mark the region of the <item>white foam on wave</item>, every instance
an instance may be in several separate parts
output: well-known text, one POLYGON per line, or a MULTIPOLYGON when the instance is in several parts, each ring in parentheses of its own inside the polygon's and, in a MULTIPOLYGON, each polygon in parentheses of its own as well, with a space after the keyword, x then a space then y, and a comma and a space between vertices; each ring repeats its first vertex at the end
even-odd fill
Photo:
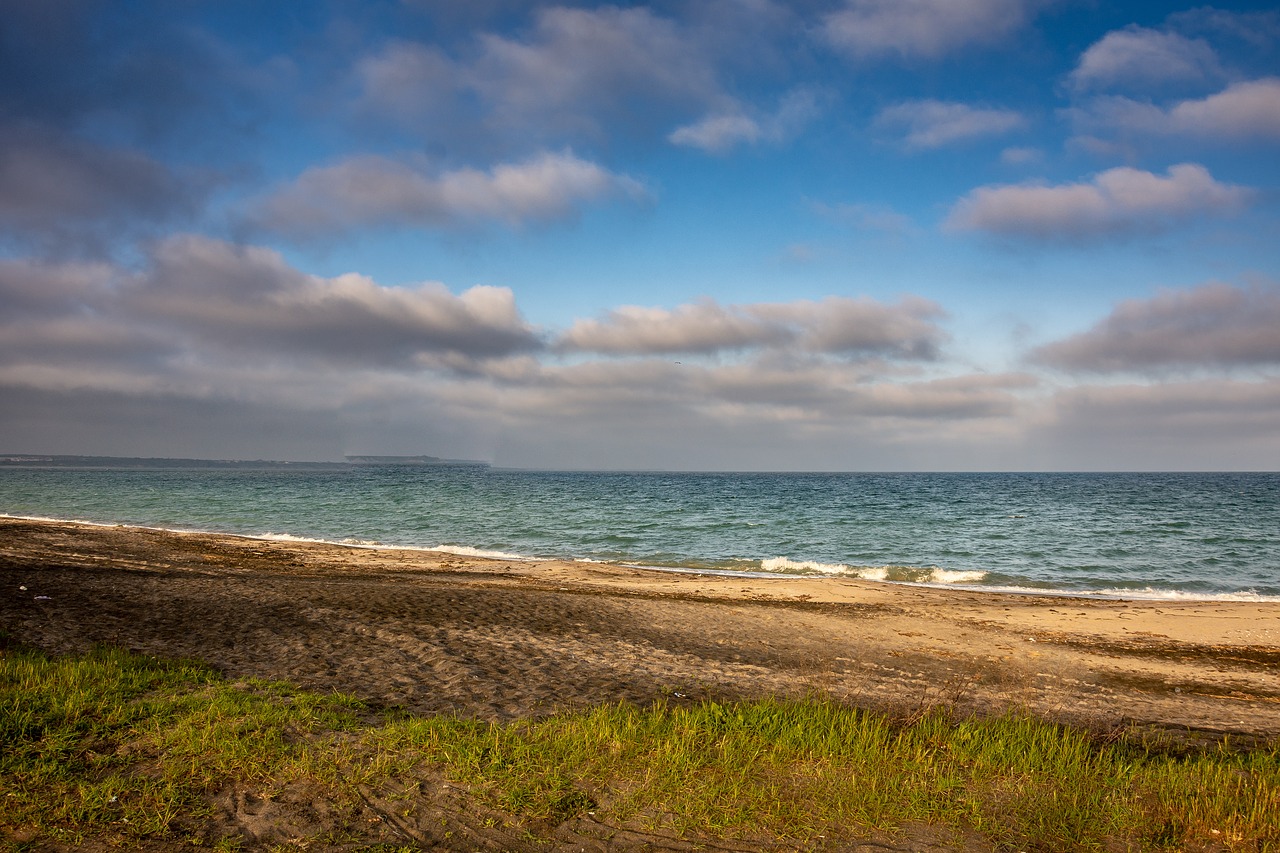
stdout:
POLYGON ((809 573, 832 574, 847 574, 852 567, 842 564, 832 564, 813 561, 798 561, 785 557, 781 556, 762 560, 761 567, 763 571, 782 573, 809 573))
POLYGON ((435 551, 457 555, 481 558, 524 561, 532 559, 526 556, 491 550, 475 548, 468 546, 446 545, 438 545, 424 550, 435 551))
POLYGON ((477 558, 526 561, 534 559, 526 556, 493 550, 489 550, 457 545, 441 545, 423 546, 392 544, 383 543, 376 540, 366 540, 350 537, 340 540, 336 540, 302 536, 285 533, 265 533, 250 538, 286 542, 333 544, 349 547, 376 550, 385 550, 437 552, 477 558))
POLYGON ((0 517, 17 520, 45 522, 78 524, 87 526, 100 527, 114 527, 122 525, 116 523, 100 522, 74 518, 59 518, 35 515, 28 515, 5 513, 0 513, 0 517))
POLYGON ((286 533, 265 532, 260 534, 247 537, 248 538, 270 541, 306 543, 333 544, 355 544, 357 543, 337 542, 321 538, 300 536, 286 533))
POLYGON ((1228 601, 1251 602, 1280 602, 1280 596, 1260 594, 1252 590, 1224 593, 1192 592, 1177 590, 1165 590, 1148 587, 1140 590, 1132 589, 1107 589, 1091 594, 1096 595, 1138 599, 1186 601, 1228 601))
POLYGON ((979 570, 948 570, 940 568, 932 568, 926 582, 937 584, 968 584, 979 583, 986 578, 987 572, 979 570))
POLYGON ((761 560, 761 569, 765 572, 778 574, 817 575, 848 577, 870 580, 887 580, 889 571, 887 567, 854 566, 843 564, 793 560, 787 557, 776 557, 761 560))
POLYGON ((1096 590, 1067 589, 1048 587, 1028 587, 1013 585, 1002 585, 981 588, 986 592, 1009 594, 1073 598, 1116 600, 1207 602, 1280 603, 1280 595, 1261 594, 1251 590, 1245 591, 1216 593, 1210 592, 1193 592, 1149 587, 1142 589, 1111 588, 1096 590))

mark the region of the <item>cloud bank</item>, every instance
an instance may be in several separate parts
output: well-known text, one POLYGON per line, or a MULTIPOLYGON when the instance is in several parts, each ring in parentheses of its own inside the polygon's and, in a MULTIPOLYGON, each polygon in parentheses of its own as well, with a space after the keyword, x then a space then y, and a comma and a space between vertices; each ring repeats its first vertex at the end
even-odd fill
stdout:
POLYGON ((934 359, 946 335, 936 322, 945 314, 937 303, 917 297, 905 298, 896 305, 887 305, 868 299, 829 297, 820 301, 722 306, 710 300, 669 309, 626 306, 614 309, 602 320, 578 320, 557 343, 566 351, 584 351, 617 355, 707 353, 729 350, 787 347, 809 352, 915 359, 934 359))

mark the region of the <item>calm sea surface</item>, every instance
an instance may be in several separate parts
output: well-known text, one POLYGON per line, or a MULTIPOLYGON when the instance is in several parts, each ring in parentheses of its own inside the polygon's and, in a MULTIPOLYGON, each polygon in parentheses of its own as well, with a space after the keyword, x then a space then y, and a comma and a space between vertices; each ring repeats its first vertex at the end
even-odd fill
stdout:
POLYGON ((991 588, 1152 597, 1280 597, 1280 474, 760 474, 531 472, 467 467, 377 466, 322 470, 0 468, 0 513, 277 537, 434 548, 511 557, 559 557, 678 569, 859 577, 878 580, 991 588))

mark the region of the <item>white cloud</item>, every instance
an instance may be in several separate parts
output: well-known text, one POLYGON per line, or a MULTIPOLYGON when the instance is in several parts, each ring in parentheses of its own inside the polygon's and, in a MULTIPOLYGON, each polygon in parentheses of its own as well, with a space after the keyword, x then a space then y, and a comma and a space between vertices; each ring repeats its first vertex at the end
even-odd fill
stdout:
POLYGON ((1164 292, 1151 299, 1121 302, 1110 315, 1088 331, 1038 348, 1030 355, 1034 361, 1064 369, 1100 372, 1144 371, 1149 369, 1272 366, 1280 365, 1280 286, 1240 287, 1225 283, 1210 283, 1188 290, 1164 292))
POLYGON ((753 118, 738 110, 708 115, 694 123, 682 126, 671 132, 667 138, 672 144, 698 148, 714 154, 724 153, 740 144, 753 144, 763 141, 777 144, 790 139, 802 130, 819 113, 818 98, 814 92, 806 89, 798 89, 784 97, 775 113, 753 118))
POLYGON ((647 193, 638 182, 568 153, 543 153, 522 162, 497 165, 486 171, 467 168, 431 175, 406 164, 380 157, 352 158, 333 166, 312 168, 256 205, 248 219, 258 227, 289 236, 313 238, 369 226, 450 227, 493 221, 514 225, 570 216, 580 204, 611 196, 642 198, 647 193))
POLYGON ((905 131, 903 142, 908 149, 917 150, 933 149, 978 138, 1002 135, 1026 126, 1026 119, 1014 110, 972 107, 967 104, 934 100, 918 100, 900 103, 883 109, 875 119, 875 125, 882 130, 905 131))
POLYGON ((917 297, 906 297, 894 306, 863 298, 829 297, 823 300, 724 306, 709 300, 672 309, 625 306, 610 311, 603 320, 577 320, 556 345, 565 350, 624 355, 703 353, 776 347, 808 352, 899 358, 933 359, 946 335, 934 322, 944 314, 936 303, 917 297))
POLYGON ((1271 77, 1258 80, 1237 83, 1220 92, 1200 100, 1185 100, 1175 105, 1168 113, 1169 132, 1183 132, 1220 137, 1280 139, 1280 78, 1271 77))
POLYGON ((1185 137, 1209 141, 1280 140, 1280 77, 1267 77, 1259 79, 1234 83, 1221 91, 1203 98, 1182 100, 1167 107, 1119 96, 1096 98, 1086 105, 1065 112, 1079 133, 1118 133, 1130 135, 1185 137))
POLYGON ((1103 171, 1088 182, 1053 186, 1030 184, 986 186, 975 189, 955 204, 943 227, 951 231, 980 231, 1003 237, 1054 242, 1094 241, 1162 231, 1200 215, 1233 213, 1244 206, 1253 193, 1246 188, 1216 181, 1202 165, 1186 163, 1170 167, 1165 177, 1127 166, 1103 171))
POLYGON ((700 148, 712 153, 721 153, 741 143, 756 143, 764 133, 759 124, 753 119, 741 114, 723 114, 707 116, 692 124, 679 127, 668 136, 668 141, 676 145, 700 148))
POLYGON ((825 16, 821 33, 833 46, 857 58, 872 58, 893 55, 909 58, 933 59, 972 45, 984 45, 1000 41, 1023 26, 1030 16, 1034 4, 1023 0, 845 0, 844 7, 825 16))
POLYGON ((1192 39, 1175 33, 1132 26, 1126 29, 1110 32, 1084 52, 1068 80, 1076 91, 1117 89, 1143 89, 1168 83, 1197 83, 1221 77, 1222 72, 1214 49, 1202 39, 1192 39))

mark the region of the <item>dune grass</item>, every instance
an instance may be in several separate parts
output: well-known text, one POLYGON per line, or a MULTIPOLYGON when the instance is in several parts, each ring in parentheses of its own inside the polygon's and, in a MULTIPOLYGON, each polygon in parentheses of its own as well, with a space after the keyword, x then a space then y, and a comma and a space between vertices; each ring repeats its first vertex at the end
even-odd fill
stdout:
POLYGON ((1102 741, 1086 732, 1018 715, 989 719, 957 719, 940 709, 900 721, 820 699, 638 708, 618 704, 501 726, 445 717, 375 714, 349 696, 313 694, 271 682, 229 683, 198 663, 164 661, 107 648, 79 657, 55 657, 11 647, 0 652, 0 835, 16 848, 56 841, 162 838, 217 845, 199 829, 211 812, 210 795, 234 783, 277 788, 300 780, 339 803, 438 768, 482 803, 534 821, 553 823, 590 811, 601 822, 713 837, 775 837, 803 844, 819 837, 860 836, 917 821, 981 834, 1004 850, 1173 849, 1200 847, 1239 850, 1280 850, 1280 745, 1236 751, 1229 744, 1189 753, 1145 746, 1136 738, 1102 741))

